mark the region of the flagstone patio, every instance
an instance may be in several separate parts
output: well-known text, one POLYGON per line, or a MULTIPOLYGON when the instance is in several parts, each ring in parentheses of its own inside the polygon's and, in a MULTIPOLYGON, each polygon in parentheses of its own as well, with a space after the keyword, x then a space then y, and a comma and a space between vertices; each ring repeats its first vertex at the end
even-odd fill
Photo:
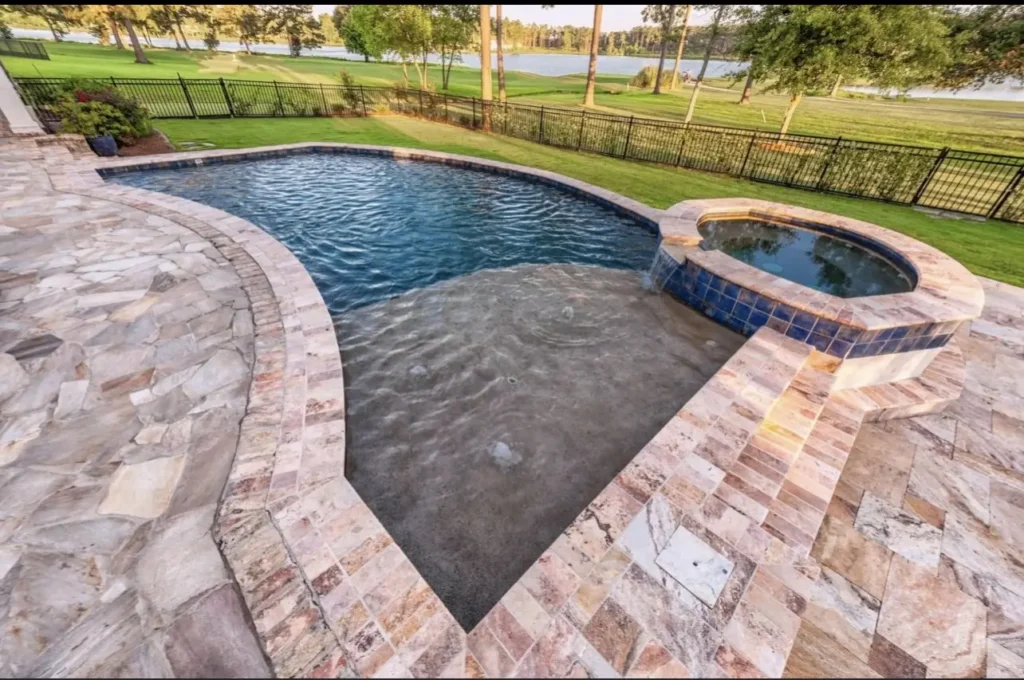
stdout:
POLYGON ((752 338, 698 397, 616 478, 473 631, 462 631, 342 476, 335 457, 345 443, 340 363, 326 311, 308 277, 284 248, 245 221, 183 201, 101 186, 88 154, 78 160, 53 137, 0 142, 0 675, 493 676, 788 676, 1015 677, 1024 675, 1024 349, 1024 290, 986 280, 983 317, 961 327, 955 347, 920 384, 829 394, 834 364, 766 329, 752 338), (954 392, 960 396, 943 413, 873 421, 941 403, 954 392), (799 432, 798 445, 776 437, 799 432))

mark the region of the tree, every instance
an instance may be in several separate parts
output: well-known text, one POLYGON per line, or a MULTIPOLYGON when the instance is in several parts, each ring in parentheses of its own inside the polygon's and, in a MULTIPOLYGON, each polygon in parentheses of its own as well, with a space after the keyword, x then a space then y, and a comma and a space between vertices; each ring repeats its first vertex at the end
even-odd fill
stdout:
POLYGON ((502 20, 502 5, 498 4, 496 8, 495 32, 496 38, 497 66, 499 94, 499 102, 506 102, 506 97, 505 78, 503 58, 502 33, 503 33, 502 20))
POLYGON ((783 118, 780 132, 784 134, 788 129, 795 111, 805 92, 832 88, 839 77, 845 80, 866 78, 883 88, 905 89, 933 78, 949 63, 946 29, 938 8, 931 6, 897 5, 775 5, 761 7, 746 28, 738 50, 741 57, 751 61, 749 77, 761 80, 771 78, 766 90, 789 93, 790 101, 783 118))
POLYGON ((61 42, 63 37, 67 33, 70 26, 73 22, 72 15, 78 6, 72 5, 9 5, 10 9, 26 17, 31 17, 41 21, 47 26, 56 42, 61 42))
POLYGON ((341 43, 340 35, 332 19, 332 14, 323 13, 317 16, 318 21, 325 38, 325 44, 331 44, 336 45, 341 43))
POLYGON ((649 21, 658 25, 660 33, 660 52, 658 69, 654 84, 653 94, 661 94, 661 83, 668 41, 672 33, 677 18, 682 7, 677 5, 649 5, 643 8, 642 14, 645 21, 649 21))
POLYGON ((182 23, 187 19, 196 18, 196 12, 189 5, 159 5, 151 7, 151 19, 159 30, 172 34, 180 49, 178 38, 179 34, 187 52, 191 53, 191 47, 183 30, 182 23))
POLYGON ((146 56, 140 43, 134 28, 134 17, 135 15, 134 6, 129 5, 127 6, 117 6, 121 14, 121 22, 125 27, 134 52, 135 59, 135 63, 144 64, 149 64, 150 62, 146 56))
POLYGON ((407 65, 411 62, 416 68, 421 88, 427 89, 427 59, 432 47, 432 28, 430 15, 423 5, 386 5, 384 10, 385 38, 386 48, 398 55, 401 61, 404 75, 408 78, 407 65))
POLYGON ((266 18, 260 6, 250 5, 220 5, 217 10, 217 20, 223 29, 238 37, 239 42, 244 46, 247 54, 251 54, 251 44, 260 40, 265 30, 266 18))
POLYGON ((490 131, 490 114, 489 103, 492 99, 492 89, 490 65, 490 5, 479 5, 480 62, 481 66, 481 100, 488 103, 482 104, 482 120, 484 129, 490 131))
POLYGON ((1001 83, 1008 79, 1024 80, 1024 7, 1017 5, 982 5, 967 9, 951 8, 944 17, 950 31, 950 40, 953 52, 951 63, 943 70, 938 81, 940 85, 960 89, 967 86, 979 87, 987 82, 1001 83))
POLYGON ((693 5, 686 5, 681 26, 677 40, 677 51, 673 68, 670 89, 675 89, 679 72, 679 67, 685 47, 689 25, 691 17, 693 5))
POLYGON ((477 7, 465 5, 430 5, 433 44, 440 57, 443 89, 448 89, 452 64, 457 60, 461 60, 461 52, 471 44, 478 23, 477 7))
POLYGON ((316 20, 312 14, 312 5, 264 5, 267 18, 267 32, 283 35, 287 40, 291 57, 299 57, 303 49, 315 49, 321 47, 324 42, 324 36, 316 20))
POLYGON ((703 62, 694 86, 688 106, 685 123, 690 123, 710 59, 714 52, 716 40, 721 33, 724 25, 736 12, 735 6, 727 5, 701 5, 699 9, 715 9, 709 31, 703 62))
POLYGON ((7 25, 3 6, 0 6, 0 38, 7 39, 13 39, 13 33, 8 25, 7 25))
POLYGON ((386 50, 386 41, 384 11, 384 5, 355 5, 351 6, 337 5, 333 13, 332 19, 347 51, 362 55, 367 62, 372 58, 380 60, 386 50))
POLYGON ((598 50, 600 41, 600 30, 603 7, 602 5, 595 5, 594 14, 587 79, 584 100, 584 107, 593 107, 596 81, 596 74, 598 50))

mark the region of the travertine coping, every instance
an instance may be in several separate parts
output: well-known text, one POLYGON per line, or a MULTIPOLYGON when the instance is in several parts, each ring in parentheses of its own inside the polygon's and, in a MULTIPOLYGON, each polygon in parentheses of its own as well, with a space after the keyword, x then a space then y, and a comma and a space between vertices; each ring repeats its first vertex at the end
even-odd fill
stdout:
MULTIPOLYGON (((817 572, 804 532, 789 523, 819 523, 861 419, 877 405, 913 410, 946 375, 898 391, 905 403, 883 393, 870 397, 829 395, 835 361, 767 328, 759 330, 591 503, 467 637, 343 476, 345 427, 341 361, 329 313, 306 270, 284 246, 249 222, 216 209, 176 197, 102 182, 95 169, 152 164, 91 159, 49 168, 57 189, 105 198, 171 219, 209 239, 234 265, 251 300, 256 332, 253 379, 235 458, 216 523, 217 538, 248 605, 257 633, 278 675, 415 677, 600 675, 609 674, 700 675, 779 674, 796 630, 773 631, 760 624, 808 594, 817 572), (689 586, 703 593, 700 575, 659 571, 662 565, 678 571, 677 551, 686 545, 701 546, 714 562, 732 564, 732 573, 698 601, 673 579, 697 579, 689 586), (784 465, 781 487, 805 502, 767 497, 735 476, 749 455, 784 465)), ((257 150, 273 154, 328 148, 455 163, 531 176, 587 193, 654 221, 661 213, 606 191, 546 172, 446 154, 364 146, 308 144, 257 150)), ((214 158, 253 157, 252 151, 176 153, 171 160, 191 163, 214 158)))
POLYGON ((707 270, 744 288, 807 312, 859 329, 870 331, 932 323, 966 321, 978 317, 984 305, 984 292, 979 282, 963 265, 936 249, 908 236, 863 221, 815 210, 755 199, 732 198, 684 201, 669 208, 658 222, 664 245, 682 246, 682 254, 707 270), (840 233, 868 239, 879 245, 882 252, 892 251, 913 268, 917 281, 912 292, 846 299, 836 297, 778 277, 739 261, 720 251, 704 251, 699 246, 703 239, 698 230, 699 225, 705 220, 744 217, 763 218, 799 224, 817 224, 840 233))

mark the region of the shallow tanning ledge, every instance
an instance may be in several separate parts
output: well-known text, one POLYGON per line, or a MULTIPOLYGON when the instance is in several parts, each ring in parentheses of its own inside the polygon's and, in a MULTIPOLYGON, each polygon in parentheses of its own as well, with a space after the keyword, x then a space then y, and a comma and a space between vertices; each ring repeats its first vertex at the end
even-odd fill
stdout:
MULTIPOLYGON (((837 388, 880 384, 919 376, 963 324, 979 316, 985 301, 981 284, 963 265, 934 248, 902 234, 866 222, 819 211, 760 200, 739 198, 686 201, 672 206, 659 221, 662 242, 651 275, 673 295, 726 326, 748 336, 764 325, 844 361, 837 375, 837 388), (762 261, 760 269, 717 249, 709 249, 705 239, 709 223, 720 224, 734 220, 757 220, 822 234, 854 244, 899 273, 885 285, 900 292, 842 297, 798 283, 770 271, 762 261)), ((878 286, 852 286, 855 292, 882 288, 878 286)))

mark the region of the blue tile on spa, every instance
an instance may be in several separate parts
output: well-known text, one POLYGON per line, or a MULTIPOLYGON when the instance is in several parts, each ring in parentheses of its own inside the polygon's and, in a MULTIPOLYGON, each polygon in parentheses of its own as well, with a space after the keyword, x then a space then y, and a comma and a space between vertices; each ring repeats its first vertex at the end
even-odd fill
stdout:
POLYGON ((732 315, 744 322, 746 322, 751 314, 752 310, 749 306, 738 301, 737 303, 732 311, 732 315))
POLYGON ((739 297, 740 287, 733 283, 726 282, 724 287, 723 292, 726 296, 734 299, 739 297))
POLYGON ((861 329, 859 329, 841 324, 837 333, 836 334, 836 338, 852 344, 858 343, 862 332, 861 329))
POLYGON ((835 337, 839 329, 840 325, 836 322, 828 319, 818 318, 813 329, 814 332, 830 338, 835 337))
POLYGON ((748 319, 748 323, 757 327, 760 327, 766 324, 769 318, 769 315, 755 309, 751 313, 748 319))
POLYGON ((795 325, 790 325, 786 332, 787 336, 800 341, 806 341, 811 332, 795 325))
POLYGON ((801 311, 796 311, 793 317, 792 323, 796 326, 808 331, 811 331, 814 327, 817 320, 817 317, 807 312, 801 311))
POLYGON ((778 332, 784 334, 788 331, 789 324, 773 316, 769 317, 765 325, 778 332))
POLYGON ((758 296, 755 305, 755 309, 766 314, 771 315, 776 305, 775 301, 772 300, 763 296, 758 296))
POLYGON ((813 346, 818 350, 823 352, 826 351, 832 341, 832 338, 821 334, 812 332, 806 341, 809 344, 813 346))
POLYGON ((795 310, 787 305, 778 303, 772 312, 772 316, 788 323, 792 321, 795 310))
POLYGON ((841 358, 845 358, 850 351, 852 345, 848 342, 838 339, 834 339, 831 343, 826 351, 829 355, 841 358))
POLYGON ((741 287, 739 297, 737 298, 739 302, 750 306, 754 305, 756 301, 758 296, 750 290, 741 287))

